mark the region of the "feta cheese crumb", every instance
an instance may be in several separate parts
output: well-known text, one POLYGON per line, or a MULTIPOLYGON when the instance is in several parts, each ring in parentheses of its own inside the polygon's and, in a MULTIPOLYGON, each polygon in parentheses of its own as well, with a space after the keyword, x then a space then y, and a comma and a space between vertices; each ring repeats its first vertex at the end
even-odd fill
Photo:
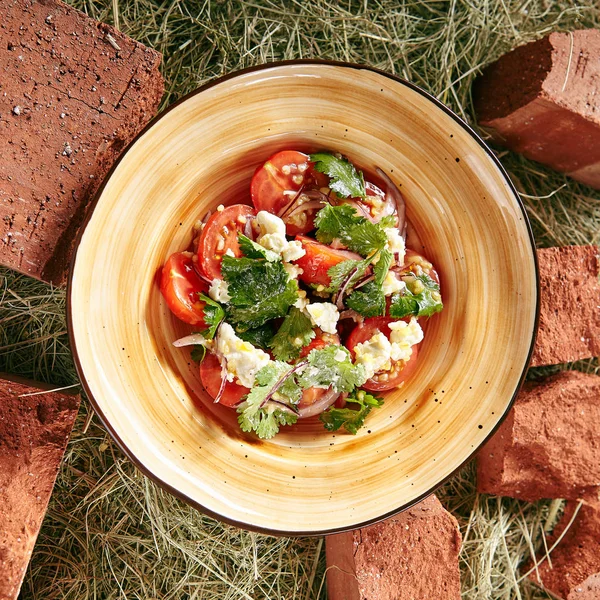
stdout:
MULTIPOLYGON (((287 263, 300 258, 306 254, 301 242, 295 241, 288 241, 286 237, 286 226, 282 219, 266 211, 260 211, 257 215, 256 221, 260 229, 260 233, 256 241, 263 247, 280 255, 291 278, 297 278, 300 273, 288 267, 287 263)), ((296 265, 290 265, 292 268, 296 265)))
POLYGON ((412 354, 412 347, 423 340, 423 331, 416 318, 412 317, 408 323, 404 321, 397 321, 389 324, 391 332, 390 338, 391 344, 391 358, 395 361, 408 361, 412 354))
POLYGON ((283 262, 283 266, 286 271, 287 272, 290 279, 296 279, 300 276, 299 275, 303 273, 303 269, 296 265, 291 263, 283 262))
POLYGON ((392 346, 385 334, 378 332, 365 342, 357 344, 354 348, 355 364, 362 364, 366 372, 366 378, 370 379, 378 372, 384 370, 389 370, 391 367, 391 356, 392 346))
POLYGON ((270 358, 268 354, 260 349, 255 348, 251 343, 244 341, 237 336, 233 328, 228 323, 223 322, 220 326, 216 342, 216 349, 217 353, 225 358, 227 369, 227 377, 228 381, 233 381, 237 379, 239 384, 246 387, 251 388, 254 384, 256 373, 270 362, 270 358))
POLYGON ((387 237, 387 248, 392 254, 397 255, 397 259, 398 264, 403 264, 405 256, 405 242, 397 227, 389 227, 384 229, 387 237))
POLYGON ((226 252, 225 250, 225 255, 227 256, 234 257, 235 259, 235 255, 232 249, 231 248, 227 248, 226 252))
POLYGON ((343 362, 347 359, 348 355, 347 354, 344 350, 340 349, 338 349, 334 355, 334 359, 339 362, 343 362))
POLYGON ((310 317, 312 324, 325 332, 333 334, 338 333, 336 328, 339 317, 339 312, 337 308, 334 304, 327 302, 322 303, 314 303, 310 304, 306 307, 306 311, 310 317))
POLYGON ((294 306, 302 311, 308 306, 309 302, 307 298, 307 294, 306 291, 300 289, 298 292, 298 298, 293 305, 294 306))
POLYGON ((225 303, 229 302, 231 298, 228 292, 228 286, 227 282, 221 279, 216 278, 212 280, 211 285, 209 289, 209 296, 214 300, 218 302, 225 303))
POLYGON ((403 291, 406 287, 405 282, 397 278, 397 277, 393 271, 388 271, 382 285, 382 289, 385 296, 388 296, 398 292, 403 291))

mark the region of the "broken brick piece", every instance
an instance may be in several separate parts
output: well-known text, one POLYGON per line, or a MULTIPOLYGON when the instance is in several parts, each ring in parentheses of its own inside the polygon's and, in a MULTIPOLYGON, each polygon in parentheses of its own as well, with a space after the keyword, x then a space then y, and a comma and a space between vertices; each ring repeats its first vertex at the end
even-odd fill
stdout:
POLYGON ((160 54, 121 34, 110 26, 99 23, 58 0, 4 0, 0 5, 0 164, 0 263, 34 277, 60 283, 64 281, 76 233, 84 218, 90 200, 119 154, 156 112, 163 93, 163 80, 159 72, 160 54))
POLYGON ((587 29, 564 33, 555 32, 540 40, 518 47, 484 69, 482 75, 476 79, 473 90, 474 105, 479 124, 487 129, 495 141, 532 159, 547 165, 593 187, 600 188, 600 30, 587 29))
POLYGON ((61 461, 79 407, 79 396, 42 390, 37 384, 14 378, 8 381, 5 374, 0 379, 0 600, 16 600, 47 506, 61 461))
POLYGON ((540 277, 540 317, 538 334, 530 366, 548 365, 574 361, 600 355, 600 285, 598 278, 600 271, 600 264, 597 246, 568 246, 566 247, 541 249, 537 251, 538 256, 540 277))
MULTIPOLYGON (((566 600, 596 600, 600 597, 598 583, 598 576, 592 577, 600 572, 600 509, 600 505, 583 504, 564 537, 551 554, 551 563, 546 559, 529 575, 530 579, 557 597, 566 600), (587 589, 592 591, 586 596, 583 592, 587 589)), ((569 502, 561 519, 547 543, 548 547, 552 546, 565 529, 571 520, 578 503, 569 502)), ((544 557, 538 556, 538 562, 544 557)))
POLYGON ((597 439, 597 425, 600 421, 600 377, 575 371, 566 371, 546 379, 540 383, 528 383, 521 392, 509 414, 496 433, 478 454, 478 492, 535 501, 544 498, 558 498, 575 499, 591 495, 600 485, 600 446, 597 439))
POLYGON ((434 495, 398 515, 380 523, 358 530, 326 537, 328 599, 333 600, 407 600, 422 599, 457 600, 461 598, 458 558, 461 545, 461 536, 456 519, 444 509, 434 495))

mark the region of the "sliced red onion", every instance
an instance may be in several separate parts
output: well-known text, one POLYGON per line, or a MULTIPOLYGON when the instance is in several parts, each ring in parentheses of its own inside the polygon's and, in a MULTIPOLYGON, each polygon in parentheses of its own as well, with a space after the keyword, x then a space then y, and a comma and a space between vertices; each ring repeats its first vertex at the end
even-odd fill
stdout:
POLYGON ((172 345, 176 347, 183 347, 193 345, 203 345, 207 340, 203 335, 196 333, 197 334, 192 334, 179 339, 174 341, 172 345))
POLYGON ((363 321, 364 321, 364 317, 355 311, 351 309, 346 309, 348 310, 345 310, 340 313, 339 320, 342 320, 350 318, 355 322, 359 323, 363 321))
POLYGON ((223 361, 221 369, 221 382, 219 390, 214 400, 214 403, 219 403, 225 389, 227 381, 227 361, 223 356, 223 361))
POLYGON ((247 216, 246 219, 247 219, 244 228, 244 235, 250 239, 254 241, 254 237, 253 232, 251 225, 252 225, 252 220, 253 220, 257 217, 251 216, 247 216))
POLYGON ((265 407, 266 403, 270 401, 274 395, 283 384, 291 375, 307 365, 309 361, 305 360, 300 362, 296 364, 279 379, 272 388, 265 398, 261 404, 261 407, 265 407))
POLYGON ((362 287, 375 279, 375 275, 369 275, 364 278, 358 283, 354 286, 354 290, 358 289, 362 287))
POLYGON ((208 220, 212 214, 212 210, 208 210, 203 217, 201 221, 201 222, 205 224, 208 220))
POLYGON ((319 414, 334 404, 340 394, 330 387, 326 392, 326 393, 310 405, 299 409, 298 416, 301 419, 311 417, 319 414))
POLYGON ((294 206, 300 197, 304 189, 304 185, 302 185, 299 190, 295 194, 287 205, 281 210, 279 212, 277 216, 282 219, 286 216, 286 215, 294 206))
POLYGON ((360 266, 360 264, 354 267, 347 276, 345 280, 342 285, 341 285, 335 298, 335 304, 339 310, 343 309, 343 301, 345 292, 349 285, 352 278, 354 277, 360 266))
POLYGON ((271 405, 278 409, 289 413, 297 416, 299 414, 299 410, 295 406, 286 404, 282 402, 272 399, 267 402, 267 406, 271 405))
POLYGON ((383 172, 379 167, 376 170, 379 176, 385 181, 387 186, 386 193, 386 202, 390 197, 395 204, 397 215, 397 227, 402 234, 405 235, 405 228, 406 220, 405 215, 406 211, 406 207, 404 199, 399 189, 389 177, 388 175, 383 172))

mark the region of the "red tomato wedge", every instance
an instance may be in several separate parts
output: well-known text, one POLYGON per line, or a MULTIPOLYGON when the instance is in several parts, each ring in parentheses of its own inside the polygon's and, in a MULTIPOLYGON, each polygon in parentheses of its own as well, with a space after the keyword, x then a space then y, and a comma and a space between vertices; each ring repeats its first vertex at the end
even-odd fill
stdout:
MULTIPOLYGON (((214 399, 217 397, 221 386, 222 378, 222 369, 218 359, 214 354, 208 352, 200 365, 200 375, 203 386, 209 395, 214 399)), ((224 391, 220 399, 219 403, 227 407, 234 407, 240 402, 244 396, 251 390, 234 382, 226 382, 224 391)))
POLYGON ((195 270, 191 252, 179 252, 171 255, 163 267, 161 276, 160 289, 167 305, 174 315, 183 321, 192 325, 199 325, 204 329, 204 311, 205 303, 199 299, 198 293, 208 293, 208 284, 202 280, 195 270))
MULTIPOLYGON (((382 391, 391 389, 398 386, 412 375, 416 367, 418 354, 417 346, 413 346, 411 358, 407 362, 401 361, 393 362, 391 369, 380 374, 376 373, 373 378, 369 379, 362 387, 368 390, 375 391, 382 391), (385 379, 380 376, 384 374, 387 376, 385 379)), ((389 339, 391 332, 388 324, 396 320, 385 317, 374 317, 365 319, 361 324, 356 326, 349 336, 346 342, 346 346, 354 357, 354 348, 357 344, 366 342, 378 332, 383 333, 389 339)))
POLYGON ((301 242, 306 254, 294 262, 304 271, 298 278, 308 284, 320 284, 327 286, 330 284, 331 280, 328 274, 329 269, 339 263, 348 260, 362 260, 361 256, 350 251, 332 248, 313 239, 305 236, 296 236, 296 240, 301 242))
POLYGON ((202 231, 198 247, 198 259, 201 271, 209 279, 221 278, 221 263, 223 257, 228 249, 237 257, 241 256, 240 250, 237 238, 239 232, 243 232, 248 219, 256 215, 255 209, 247 205, 237 204, 225 208, 221 211, 216 211, 208 220, 202 231))
MULTIPOLYGON (((287 207, 301 188, 312 188, 327 184, 327 178, 314 171, 307 155, 300 152, 289 150, 284 150, 273 155, 261 166, 256 171, 251 182, 251 195, 252 201, 257 211, 265 210, 273 214, 278 215, 287 207)), ((307 211, 297 218, 293 218, 286 222, 286 229, 289 236, 307 232, 314 228, 314 216, 317 211, 307 211)))

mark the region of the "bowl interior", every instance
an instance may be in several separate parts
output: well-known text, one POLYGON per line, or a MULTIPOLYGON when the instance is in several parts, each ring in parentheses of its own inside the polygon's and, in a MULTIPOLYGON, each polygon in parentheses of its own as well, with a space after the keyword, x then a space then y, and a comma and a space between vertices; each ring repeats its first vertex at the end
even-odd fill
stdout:
POLYGON ((117 440, 148 474, 213 515, 244 526, 272 532, 311 533, 339 530, 374 521, 414 502, 431 490, 471 456, 500 421, 520 383, 532 342, 537 302, 535 258, 525 216, 508 183, 488 152, 464 125, 422 93, 393 78, 371 70, 347 66, 303 63, 271 66, 226 78, 190 97, 164 114, 132 145, 107 180, 78 246, 70 288, 70 330, 80 373, 99 412, 117 440), (317 419, 307 420, 264 442, 238 431, 235 412, 212 403, 200 384, 198 370, 187 352, 170 344, 191 329, 171 316, 162 299, 154 276, 169 254, 189 246, 193 224, 206 210, 222 203, 249 202, 249 182, 254 169, 274 151, 287 147, 340 150, 368 171, 379 166, 397 182, 406 198, 408 217, 421 241, 420 251, 433 261, 441 275, 445 311, 429 320, 416 374, 405 387, 386 394, 383 408, 370 414, 368 425, 357 436, 327 433, 317 419))

